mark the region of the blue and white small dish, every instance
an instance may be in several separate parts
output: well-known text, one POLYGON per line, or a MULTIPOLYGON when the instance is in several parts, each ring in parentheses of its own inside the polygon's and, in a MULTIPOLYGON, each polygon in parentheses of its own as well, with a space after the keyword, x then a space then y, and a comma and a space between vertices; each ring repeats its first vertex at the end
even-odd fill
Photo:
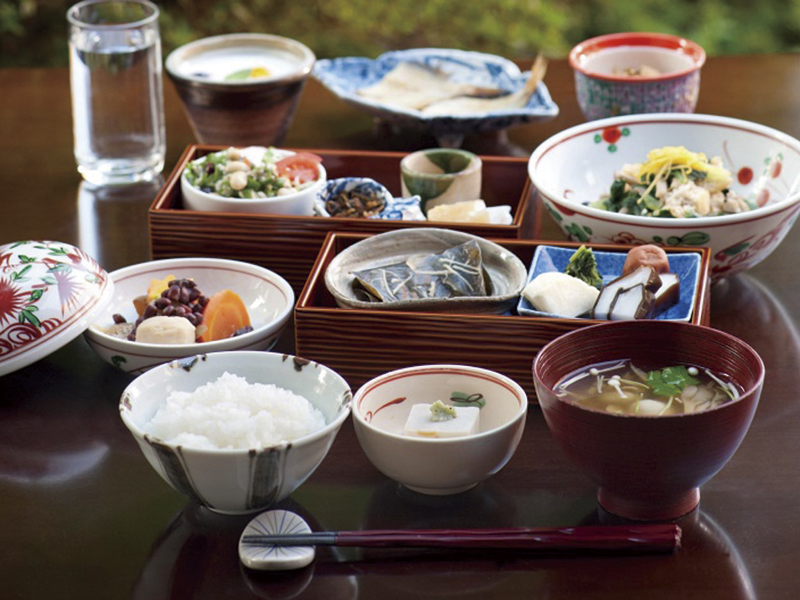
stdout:
POLYGON ((324 217, 331 217, 326 207, 327 201, 331 198, 343 193, 349 193, 356 192, 364 194, 374 194, 382 198, 384 202, 384 206, 380 213, 367 218, 399 220, 426 220, 420 206, 421 200, 419 195, 407 197, 395 198, 387 188, 378 182, 370 178, 345 177, 328 180, 316 197, 314 203, 314 211, 316 215, 324 217))
POLYGON ((451 49, 422 48, 388 52, 374 59, 362 57, 347 57, 317 61, 313 73, 314 77, 345 102, 397 126, 423 131, 436 137, 440 147, 459 147, 465 135, 502 130, 527 123, 550 119, 558 115, 559 108, 552 100, 544 83, 540 82, 525 106, 494 111, 481 114, 455 115, 424 115, 418 110, 400 108, 368 99, 358 94, 357 90, 370 86, 378 82, 402 61, 418 63, 446 74, 451 81, 472 83, 478 86, 498 88, 512 93, 522 89, 530 72, 522 72, 513 61, 494 55, 451 49))
MULTIPOLYGON (((689 321, 695 308, 700 269, 701 255, 695 252, 677 253, 666 252, 671 272, 678 275, 680 285, 679 302, 655 316, 657 320, 689 321)), ((563 273, 576 249, 571 248, 541 245, 536 248, 526 285, 542 273, 555 271, 563 273)), ((593 250, 598 270, 605 284, 621 276, 627 253, 622 251, 618 252, 593 250)), ((564 318, 557 315, 536 310, 524 296, 520 296, 517 311, 519 315, 539 317, 564 318)))

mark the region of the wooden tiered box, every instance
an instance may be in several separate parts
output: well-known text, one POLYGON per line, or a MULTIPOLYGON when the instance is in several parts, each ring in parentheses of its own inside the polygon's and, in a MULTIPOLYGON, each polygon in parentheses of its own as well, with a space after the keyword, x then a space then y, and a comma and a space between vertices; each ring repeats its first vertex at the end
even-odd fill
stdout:
MULTIPOLYGON (((295 315, 296 350, 298 355, 322 363, 340 373, 355 389, 373 377, 395 369, 419 364, 446 363, 472 365, 497 371, 517 381, 526 391, 531 401, 536 401, 531 369, 534 356, 545 344, 563 333, 598 322, 586 319, 539 318, 530 316, 457 314, 341 309, 325 286, 324 273, 333 257, 352 244, 367 237, 362 234, 333 233, 327 237, 308 281, 298 300, 295 315)), ((708 325, 710 292, 709 273, 710 250, 706 248, 667 248, 668 252, 689 252, 701 254, 700 274, 695 297, 695 307, 690 320, 697 324, 708 325)), ((493 241, 512 251, 527 265, 531 264, 535 249, 539 244, 577 248, 579 244, 564 242, 494 239, 493 241)), ((631 246, 589 244, 594 250, 627 251, 631 246)))
MULTIPOLYGON (((206 256, 240 260, 257 264, 270 269, 287 279, 298 294, 309 275, 327 234, 332 231, 373 234, 405 227, 447 226, 484 237, 510 239, 534 236, 535 226, 530 208, 531 186, 527 173, 527 158, 483 156, 482 196, 488 205, 510 204, 514 221, 509 225, 471 224, 452 224, 349 218, 336 218, 190 211, 183 207, 179 177, 189 162, 224 146, 189 145, 150 208, 149 217, 152 255, 154 259, 193 256, 206 256)), ((312 150, 322 158, 329 178, 352 176, 370 177, 383 184, 395 195, 400 195, 400 161, 406 154, 331 150, 312 150)))

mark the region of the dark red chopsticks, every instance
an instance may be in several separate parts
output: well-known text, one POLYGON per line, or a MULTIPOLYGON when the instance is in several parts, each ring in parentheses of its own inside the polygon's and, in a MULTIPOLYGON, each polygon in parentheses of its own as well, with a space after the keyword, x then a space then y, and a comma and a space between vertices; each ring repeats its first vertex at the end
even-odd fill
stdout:
POLYGON ((676 551, 680 547, 681 531, 679 526, 668 523, 660 524, 604 525, 549 528, 461 529, 423 530, 380 530, 325 532, 304 534, 266 535, 244 535, 241 541, 246 544, 280 546, 312 546, 322 545, 376 547, 407 547, 479 549, 484 548, 550 552, 607 551, 611 552, 668 553, 676 551))

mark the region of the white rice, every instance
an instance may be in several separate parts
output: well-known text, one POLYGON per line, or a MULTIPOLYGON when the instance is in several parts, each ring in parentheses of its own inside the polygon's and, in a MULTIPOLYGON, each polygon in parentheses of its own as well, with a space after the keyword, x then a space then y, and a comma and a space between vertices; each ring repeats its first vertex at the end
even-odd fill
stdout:
POLYGON ((215 381, 201 386, 193 392, 172 392, 145 428, 154 436, 171 444, 201 449, 244 449, 266 447, 293 440, 323 428, 325 424, 324 415, 304 397, 272 384, 250 384, 244 378, 226 372, 215 381))

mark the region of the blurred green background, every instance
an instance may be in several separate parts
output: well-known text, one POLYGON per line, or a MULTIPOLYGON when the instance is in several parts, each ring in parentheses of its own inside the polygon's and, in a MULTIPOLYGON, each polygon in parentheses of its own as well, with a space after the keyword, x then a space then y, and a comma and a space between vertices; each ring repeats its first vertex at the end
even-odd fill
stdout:
MULTIPOLYGON (((320 58, 340 56, 375 56, 387 50, 429 46, 478 50, 515 58, 529 58, 541 51, 553 58, 564 57, 573 45, 593 35, 621 31, 656 31, 683 35, 703 45, 709 55, 790 52, 800 50, 800 0, 583 0, 303 0, 176 0, 155 3, 162 9, 161 24, 164 55, 181 44, 209 35, 243 31, 273 33, 297 39, 308 45, 320 58)), ((64 66, 68 63, 66 9, 73 3, 54 0, 0 0, 0 67, 64 66)))

